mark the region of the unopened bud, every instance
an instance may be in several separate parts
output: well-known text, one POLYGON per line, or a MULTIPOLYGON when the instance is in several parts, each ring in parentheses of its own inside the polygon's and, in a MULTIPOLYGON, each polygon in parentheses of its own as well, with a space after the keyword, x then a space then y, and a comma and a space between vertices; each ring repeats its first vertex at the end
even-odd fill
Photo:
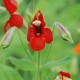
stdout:
POLYGON ((68 29, 61 24, 62 23, 56 22, 55 21, 55 26, 61 37, 65 40, 70 41, 68 42, 73 43, 72 36, 71 38, 71 33, 67 30, 68 29))
POLYGON ((3 48, 5 48, 9 46, 12 40, 16 27, 11 27, 13 28, 10 28, 2 38, 1 43, 0 41, 0 46, 3 48))
POLYGON ((0 11, 7 11, 5 7, 0 6, 0 11))

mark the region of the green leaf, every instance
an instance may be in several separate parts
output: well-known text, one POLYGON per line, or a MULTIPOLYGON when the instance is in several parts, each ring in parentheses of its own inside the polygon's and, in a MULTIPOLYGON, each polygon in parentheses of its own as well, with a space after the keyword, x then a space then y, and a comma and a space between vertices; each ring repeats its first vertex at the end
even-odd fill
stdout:
POLYGON ((57 61, 52 61, 47 63, 42 66, 42 69, 53 68, 51 67, 56 67, 68 64, 71 60, 71 58, 72 57, 69 56, 65 57, 57 61))
POLYGON ((0 65, 0 80, 23 80, 23 79, 18 72, 14 69, 6 65, 0 65))
POLYGON ((12 62, 11 63, 15 65, 17 69, 28 71, 35 71, 36 69, 36 65, 34 65, 31 63, 26 59, 17 59, 13 57, 11 57, 8 59, 12 62))

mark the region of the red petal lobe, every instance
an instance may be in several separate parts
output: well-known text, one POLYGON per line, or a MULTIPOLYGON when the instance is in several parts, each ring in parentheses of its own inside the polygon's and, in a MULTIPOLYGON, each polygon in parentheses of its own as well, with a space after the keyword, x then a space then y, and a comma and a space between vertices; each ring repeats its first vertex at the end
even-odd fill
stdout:
POLYGON ((45 39, 46 43, 48 43, 48 44, 52 42, 53 40, 53 35, 50 29, 48 28, 44 28, 44 35, 43 35, 45 39))
POLYGON ((42 21, 41 22, 41 26, 44 27, 46 26, 46 23, 45 23, 43 15, 40 10, 38 10, 34 17, 33 21, 32 22, 36 20, 42 21))
POLYGON ((4 4, 5 4, 6 8, 10 13, 10 14, 14 13, 17 9, 17 2, 14 0, 3 0, 4 4))
POLYGON ((40 51, 40 50, 44 49, 45 45, 45 39, 41 37, 35 37, 31 38, 30 42, 30 46, 32 50, 36 51, 40 51))
POLYGON ((29 42, 32 37, 36 37, 36 34, 34 30, 34 27, 29 27, 28 29, 27 38, 29 42))
POLYGON ((21 15, 17 14, 12 14, 10 20, 10 25, 11 27, 16 26, 17 28, 21 28, 23 24, 23 19, 21 15))
POLYGON ((59 74, 61 74, 63 76, 70 78, 71 75, 67 72, 60 71, 59 74))
POLYGON ((9 26, 9 21, 7 21, 4 27, 4 32, 8 31, 7 30, 8 24, 9 26))

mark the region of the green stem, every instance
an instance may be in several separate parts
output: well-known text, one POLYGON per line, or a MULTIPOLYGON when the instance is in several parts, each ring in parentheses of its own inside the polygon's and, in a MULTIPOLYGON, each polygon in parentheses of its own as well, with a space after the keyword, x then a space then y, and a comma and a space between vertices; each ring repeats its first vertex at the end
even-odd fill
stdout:
POLYGON ((40 51, 38 54, 38 71, 37 80, 40 80, 40 51))
MULTIPOLYGON (((48 54, 44 62, 47 62, 49 57, 52 46, 52 43, 51 43, 48 54)), ((52 30, 54 33, 54 26, 52 30)))
POLYGON ((52 46, 52 42, 49 49, 49 51, 46 58, 44 62, 47 62, 49 57, 52 46))
POLYGON ((0 47, 0 64, 4 64, 3 53, 3 49, 4 48, 0 47))
POLYGON ((0 55, 3 51, 3 49, 1 45, 0 48, 0 55))
POLYGON ((35 0, 32 0, 33 5, 32 6, 32 12, 34 12, 34 8, 35 0))
MULTIPOLYGON (((78 71, 80 71, 80 56, 78 56, 78 71)), ((78 72, 79 73, 80 75, 80 72, 78 72)))
POLYGON ((21 27, 21 31, 26 35, 27 29, 27 27, 26 29, 24 25, 22 29, 21 27))
POLYGON ((34 66, 35 64, 35 63, 30 56, 25 47, 20 34, 18 30, 18 33, 21 41, 21 43, 24 49, 27 54, 28 57, 33 64, 34 66))

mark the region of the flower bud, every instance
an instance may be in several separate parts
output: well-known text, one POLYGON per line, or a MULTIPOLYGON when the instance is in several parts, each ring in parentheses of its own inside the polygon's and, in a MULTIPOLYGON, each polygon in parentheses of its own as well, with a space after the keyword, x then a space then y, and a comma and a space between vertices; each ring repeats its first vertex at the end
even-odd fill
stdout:
POLYGON ((67 30, 68 29, 61 24, 62 23, 56 22, 55 21, 55 26, 61 37, 65 40, 70 41, 68 42, 73 43, 72 36, 71 38, 71 33, 67 30))
POLYGON ((10 28, 2 38, 1 42, 0 43, 0 47, 5 48, 9 46, 12 40, 16 27, 11 27, 13 28, 10 28))
POLYGON ((5 7, 0 6, 0 11, 7 11, 5 7))

